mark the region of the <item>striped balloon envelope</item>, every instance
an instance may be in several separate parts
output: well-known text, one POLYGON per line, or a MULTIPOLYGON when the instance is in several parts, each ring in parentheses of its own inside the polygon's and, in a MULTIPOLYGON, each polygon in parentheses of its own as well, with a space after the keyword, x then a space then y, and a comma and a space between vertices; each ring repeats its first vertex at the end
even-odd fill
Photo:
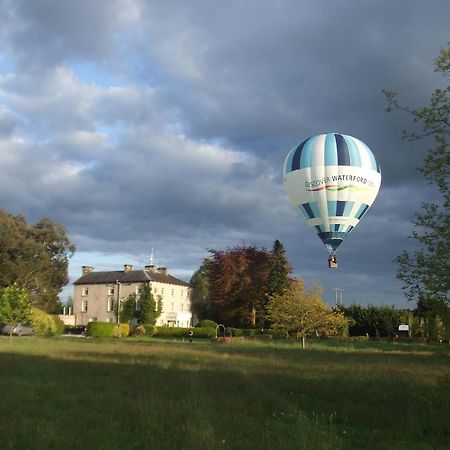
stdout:
POLYGON ((330 133, 311 137, 293 148, 286 157, 283 174, 284 182, 290 201, 316 232, 333 258, 337 249, 344 239, 356 226, 375 200, 381 184, 381 173, 379 165, 369 147, 359 139, 344 134, 330 133))

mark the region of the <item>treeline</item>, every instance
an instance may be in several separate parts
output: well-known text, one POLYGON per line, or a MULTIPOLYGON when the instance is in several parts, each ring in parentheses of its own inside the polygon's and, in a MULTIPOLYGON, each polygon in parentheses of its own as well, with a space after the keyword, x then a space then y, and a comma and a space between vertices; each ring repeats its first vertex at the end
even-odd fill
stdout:
POLYGON ((388 337, 398 333, 399 325, 408 325, 408 329, 407 335, 410 337, 418 337, 423 338, 429 341, 448 341, 450 338, 450 308, 443 304, 437 309, 435 301, 428 304, 420 301, 415 310, 403 309, 399 309, 393 306, 379 306, 369 305, 365 307, 355 304, 348 306, 338 306, 348 320, 348 331, 350 336, 361 336, 368 335, 375 338, 380 337, 388 337))
POLYGON ((323 302, 322 295, 323 289, 318 286, 307 289, 302 280, 295 280, 291 275, 291 267, 285 255, 285 251, 280 241, 276 240, 271 250, 244 245, 225 250, 210 250, 210 257, 204 260, 200 267, 191 277, 191 289, 192 311, 199 321, 209 319, 229 327, 279 330, 287 337, 302 339, 307 336, 354 336, 389 337, 398 333, 400 325, 408 325, 408 336, 419 337, 432 341, 450 339, 450 308, 445 303, 423 297, 419 301, 415 310, 397 308, 393 306, 379 306, 371 305, 364 307, 356 304, 331 308, 323 302))

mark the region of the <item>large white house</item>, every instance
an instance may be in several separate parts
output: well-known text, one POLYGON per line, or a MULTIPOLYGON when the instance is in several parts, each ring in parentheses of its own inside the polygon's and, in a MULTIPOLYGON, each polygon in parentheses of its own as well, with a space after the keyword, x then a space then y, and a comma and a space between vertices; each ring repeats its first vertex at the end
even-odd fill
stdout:
POLYGON ((162 301, 162 312, 157 321, 156 325, 163 325, 183 327, 191 326, 192 319, 190 293, 190 288, 189 284, 170 275, 165 267, 147 266, 142 270, 134 270, 132 265, 126 264, 122 271, 109 271, 95 272, 93 267, 82 266, 82 276, 74 282, 73 314, 77 325, 86 325, 89 321, 112 322, 117 322, 116 307, 127 299, 129 295, 135 294, 138 301, 142 283, 148 283, 155 298, 160 297, 162 301))

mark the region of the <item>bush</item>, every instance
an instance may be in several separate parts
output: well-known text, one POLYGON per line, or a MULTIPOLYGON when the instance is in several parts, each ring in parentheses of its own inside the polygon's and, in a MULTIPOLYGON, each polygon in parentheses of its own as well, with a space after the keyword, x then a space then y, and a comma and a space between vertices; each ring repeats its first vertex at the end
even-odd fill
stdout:
POLYGON ((157 333, 157 329, 155 325, 149 324, 140 324, 136 326, 133 329, 131 334, 135 335, 136 336, 149 336, 149 337, 153 336, 157 333))
POLYGON ((215 321, 207 319, 203 319, 205 320, 200 321, 197 327, 200 328, 215 328, 217 327, 217 323, 215 321))
POLYGON ((32 308, 31 322, 35 335, 40 336, 54 336, 63 334, 64 330, 64 325, 61 321, 58 316, 50 315, 43 311, 37 308, 32 308))
POLYGON ((145 331, 145 335, 150 337, 156 335, 157 333, 157 328, 155 325, 149 324, 142 324, 141 326, 143 327, 145 331))
POLYGON ((130 328, 129 324, 125 323, 120 323, 122 324, 116 324, 113 330, 113 337, 118 338, 127 337, 130 333, 130 328))
POLYGON ((88 336, 100 338, 108 338, 117 337, 115 338, 125 337, 129 335, 129 324, 120 324, 118 325, 114 323, 104 322, 89 322, 88 324, 86 333, 88 336))

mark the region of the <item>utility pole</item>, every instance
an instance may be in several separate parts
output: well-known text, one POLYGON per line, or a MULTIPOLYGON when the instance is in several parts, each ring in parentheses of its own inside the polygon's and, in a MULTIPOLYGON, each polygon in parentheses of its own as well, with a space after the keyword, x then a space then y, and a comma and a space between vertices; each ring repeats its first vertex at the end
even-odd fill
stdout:
POLYGON ((336 306, 344 304, 343 303, 343 296, 342 294, 344 290, 343 288, 336 288, 332 289, 335 291, 335 300, 336 306))

